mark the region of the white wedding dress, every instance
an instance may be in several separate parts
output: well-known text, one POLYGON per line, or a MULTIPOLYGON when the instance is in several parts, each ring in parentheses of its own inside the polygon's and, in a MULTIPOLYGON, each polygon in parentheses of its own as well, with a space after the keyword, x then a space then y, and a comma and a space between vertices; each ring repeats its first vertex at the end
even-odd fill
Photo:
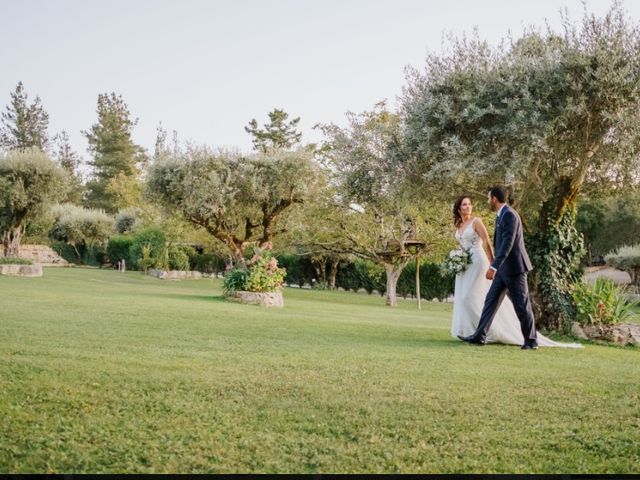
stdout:
MULTIPOLYGON (((486 279, 485 275, 490 263, 483 248, 483 242, 472 226, 476 220, 474 219, 462 232, 456 231, 455 236, 462 248, 471 250, 472 262, 468 267, 466 271, 457 275, 455 281, 452 325, 451 330, 452 336, 469 336, 475 333, 481 315, 486 295, 491 284, 490 280, 486 279)), ((524 341, 519 322, 511 300, 505 295, 486 336, 487 343, 498 343, 518 345, 523 345, 524 341)), ((558 347, 581 348, 581 345, 555 342, 538 333, 538 345, 542 347, 558 347)))

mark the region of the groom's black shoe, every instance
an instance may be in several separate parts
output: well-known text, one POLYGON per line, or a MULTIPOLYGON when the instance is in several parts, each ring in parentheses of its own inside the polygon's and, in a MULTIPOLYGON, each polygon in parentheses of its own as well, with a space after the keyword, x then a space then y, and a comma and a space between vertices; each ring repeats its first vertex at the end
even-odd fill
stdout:
POLYGON ((538 350, 538 345, 536 344, 525 344, 520 348, 523 350, 538 350))
POLYGON ((458 335, 457 337, 464 342, 476 345, 485 345, 486 341, 473 335, 468 336, 466 337, 458 335))

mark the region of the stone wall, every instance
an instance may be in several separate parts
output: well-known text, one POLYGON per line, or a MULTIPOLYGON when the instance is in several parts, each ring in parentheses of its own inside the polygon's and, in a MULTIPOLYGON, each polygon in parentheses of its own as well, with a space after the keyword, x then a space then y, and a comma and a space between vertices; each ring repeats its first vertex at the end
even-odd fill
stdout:
POLYGON ((581 325, 575 322, 572 328, 573 335, 580 339, 610 342, 622 345, 631 345, 640 346, 640 325, 636 324, 593 325, 581 325))
POLYGON ((68 262, 61 257, 47 245, 21 245, 19 253, 19 257, 28 259, 35 263, 41 264, 45 266, 67 266, 68 262))
POLYGON ((195 279, 199 279, 203 278, 202 272, 196 271, 167 271, 152 269, 147 272, 148 275, 164 280, 176 280, 195 279))
POLYGON ((623 285, 627 285, 631 283, 631 278, 628 273, 606 265, 602 266, 586 267, 584 273, 584 280, 589 283, 594 283, 597 278, 604 277, 613 280, 616 284, 623 285))
POLYGON ((279 308, 283 307, 283 299, 282 292, 259 292, 237 291, 227 297, 228 300, 235 301, 246 304, 258 305, 268 307, 275 307, 279 308))
POLYGON ((31 277, 43 277, 43 272, 42 265, 38 264, 30 265, 8 264, 0 264, 0 275, 18 276, 31 277))

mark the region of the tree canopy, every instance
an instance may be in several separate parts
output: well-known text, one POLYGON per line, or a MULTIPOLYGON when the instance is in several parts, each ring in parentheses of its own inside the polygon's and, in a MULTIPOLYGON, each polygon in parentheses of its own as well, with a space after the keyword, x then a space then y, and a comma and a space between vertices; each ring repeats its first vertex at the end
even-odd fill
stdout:
POLYGON ((416 170, 424 179, 482 189, 492 183, 506 184, 513 190, 517 203, 538 219, 542 229, 548 219, 557 220, 574 201, 586 182, 596 183, 600 187, 614 188, 638 180, 640 137, 640 37, 637 26, 629 24, 620 5, 615 4, 602 19, 586 13, 580 25, 576 25, 563 15, 563 33, 529 30, 522 37, 494 48, 477 38, 454 40, 449 55, 427 57, 425 72, 410 71, 403 97, 403 113, 406 124, 407 144, 417 156, 416 170))
POLYGON ((315 183, 315 173, 310 150, 302 148, 294 151, 277 150, 245 156, 225 151, 214 152, 209 147, 189 147, 186 151, 159 159, 150 169, 148 183, 150 193, 166 206, 181 212, 185 219, 204 229, 225 245, 238 263, 244 263, 244 251, 249 244, 264 245, 283 231, 283 217, 292 206, 303 203, 313 191, 315 183))

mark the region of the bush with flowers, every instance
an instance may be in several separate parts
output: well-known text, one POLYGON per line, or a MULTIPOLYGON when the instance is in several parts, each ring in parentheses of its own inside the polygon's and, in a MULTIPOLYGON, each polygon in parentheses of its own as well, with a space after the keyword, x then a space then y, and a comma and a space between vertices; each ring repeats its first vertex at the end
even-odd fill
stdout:
POLYGON ((286 273, 286 269, 278 266, 278 262, 272 253, 272 243, 268 242, 260 248, 257 248, 253 256, 247 263, 247 269, 236 269, 232 270, 225 275, 223 287, 226 294, 241 290, 262 293, 278 291, 283 283, 286 273))

